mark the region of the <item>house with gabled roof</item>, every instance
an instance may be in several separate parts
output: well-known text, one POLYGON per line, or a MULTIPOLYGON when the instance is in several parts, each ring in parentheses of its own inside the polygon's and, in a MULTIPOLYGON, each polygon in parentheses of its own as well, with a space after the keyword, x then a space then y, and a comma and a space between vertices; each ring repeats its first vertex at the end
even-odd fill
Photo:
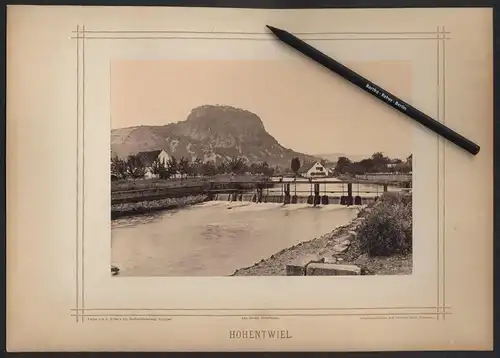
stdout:
POLYGON ((145 167, 145 178, 148 179, 154 178, 158 178, 158 175, 153 173, 152 166, 153 168, 153 163, 157 160, 166 164, 171 157, 163 150, 154 150, 152 151, 146 151, 137 153, 137 156, 145 167))
POLYGON ((304 163, 298 172, 300 175, 306 178, 312 178, 325 177, 329 175, 329 173, 327 169, 318 161, 314 162, 304 163))

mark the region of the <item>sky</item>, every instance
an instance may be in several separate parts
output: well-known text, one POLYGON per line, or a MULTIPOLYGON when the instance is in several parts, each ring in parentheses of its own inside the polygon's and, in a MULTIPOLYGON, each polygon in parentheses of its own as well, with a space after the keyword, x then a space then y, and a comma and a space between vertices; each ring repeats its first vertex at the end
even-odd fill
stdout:
MULTIPOLYGON (((284 146, 293 150, 309 154, 341 153, 355 155, 369 155, 378 150, 392 156, 406 156, 411 153, 412 121, 341 78, 309 60, 230 60, 194 61, 154 60, 126 60, 114 61, 111 65, 111 128, 120 128, 141 125, 161 125, 185 120, 192 108, 207 104, 229 105, 248 110, 258 115, 262 120, 266 130, 284 146)), ((411 104, 412 67, 410 62, 353 62, 345 65, 411 104)))

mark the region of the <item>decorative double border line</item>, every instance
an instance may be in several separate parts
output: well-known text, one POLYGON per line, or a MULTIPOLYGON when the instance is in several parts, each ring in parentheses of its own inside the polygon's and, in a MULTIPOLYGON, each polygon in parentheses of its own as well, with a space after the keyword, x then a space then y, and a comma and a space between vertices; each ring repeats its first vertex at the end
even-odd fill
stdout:
MULTIPOLYGON (((85 233, 85 188, 84 184, 85 158, 85 40, 234 40, 265 41, 275 40, 269 33, 261 32, 180 31, 116 30, 86 30, 84 25, 78 25, 70 39, 76 39, 77 95, 76 111, 77 115, 76 147, 77 157, 76 172, 77 176, 76 225, 76 308, 71 309, 71 316, 76 317, 76 322, 84 322, 86 317, 106 317, 135 316, 160 317, 233 317, 270 315, 271 316, 305 317, 324 316, 418 316, 444 320, 447 315, 451 314, 450 307, 445 305, 445 213, 445 157, 446 147, 443 138, 437 137, 437 171, 438 175, 437 196, 437 216, 438 220, 437 231, 437 289, 436 306, 392 307, 323 308, 267 308, 263 309, 249 308, 212 308, 206 309, 184 308, 85 308, 85 267, 84 263, 85 233), (116 312, 135 312, 125 314, 116 312), (283 313, 287 311, 293 311, 293 313, 283 313), (439 260, 442 253, 443 259, 439 260)), ((406 32, 312 32, 294 33, 309 41, 391 40, 432 40, 437 42, 437 119, 445 124, 446 50, 446 40, 451 39, 444 27, 438 27, 436 31, 406 32)))
MULTIPOLYGON (((276 40, 268 33, 264 32, 213 31, 209 32, 203 31, 194 31, 172 30, 156 31, 144 30, 140 31, 126 30, 117 31, 109 30, 86 30, 80 31, 76 30, 76 36, 71 37, 72 39, 95 40, 154 40, 158 39, 171 40, 179 39, 186 40, 239 40, 262 41, 272 41, 276 40)), ((436 40, 436 31, 430 32, 301 32, 294 33, 307 41, 330 41, 373 40, 404 40, 408 39, 415 40, 436 40)), ((442 36, 449 40, 449 32, 442 31, 442 36)))
MULTIPOLYGON (((445 264, 445 259, 446 253, 445 249, 446 227, 445 223, 446 193, 445 169, 446 159, 446 144, 444 138, 438 136, 437 151, 437 171, 438 175, 437 196, 438 223, 437 228, 438 232, 437 249, 437 270, 438 274, 437 291, 438 313, 438 320, 441 313, 443 320, 447 317, 440 310, 439 306, 444 307, 446 295, 445 283, 446 285, 445 264), (442 258, 440 263, 441 254, 442 258)), ((437 28, 438 35, 437 48, 437 91, 438 95, 437 108, 437 119, 444 124, 446 123, 446 55, 445 27, 437 28)))

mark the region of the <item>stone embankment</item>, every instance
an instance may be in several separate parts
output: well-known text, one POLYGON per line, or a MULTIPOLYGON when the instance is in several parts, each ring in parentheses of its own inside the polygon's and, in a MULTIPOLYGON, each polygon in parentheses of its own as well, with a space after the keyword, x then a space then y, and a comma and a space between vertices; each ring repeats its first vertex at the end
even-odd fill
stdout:
POLYGON ((302 242, 294 246, 284 249, 268 258, 256 263, 252 266, 236 270, 232 276, 305 276, 370 275, 396 275, 412 273, 412 255, 393 255, 385 257, 371 257, 361 249, 358 237, 358 231, 371 211, 379 204, 383 204, 378 201, 372 204, 360 209, 356 218, 347 225, 337 228, 331 232, 309 241, 302 242))
POLYGON ((365 213, 371 209, 368 207, 358 212, 358 217, 347 225, 338 228, 327 234, 309 241, 302 242, 294 246, 285 249, 273 255, 269 258, 256 263, 253 266, 236 270, 232 276, 253 276, 280 275, 295 276, 318 275, 359 275, 364 274, 362 265, 358 266, 354 262, 361 254, 356 244, 356 230, 362 221, 365 213))
POLYGON ((163 199, 117 204, 112 205, 111 210, 111 219, 116 219, 120 217, 137 215, 151 213, 151 212, 167 210, 177 209, 203 202, 207 200, 207 195, 196 195, 194 196, 189 196, 177 198, 167 198, 163 199))

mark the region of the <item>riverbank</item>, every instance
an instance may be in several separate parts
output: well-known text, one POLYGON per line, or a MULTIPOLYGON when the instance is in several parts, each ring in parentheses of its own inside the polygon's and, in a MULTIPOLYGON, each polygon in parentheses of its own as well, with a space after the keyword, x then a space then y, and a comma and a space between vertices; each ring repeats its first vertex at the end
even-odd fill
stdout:
POLYGON ((355 265, 361 268, 361 275, 408 275, 412 273, 411 226, 412 221, 411 212, 411 194, 399 193, 386 193, 376 202, 360 209, 356 218, 347 225, 339 227, 324 235, 282 250, 268 258, 256 263, 252 266, 236 270, 231 276, 286 276, 286 265, 300 257, 308 255, 316 255, 325 259, 325 262, 332 263, 355 265), (387 253, 382 256, 384 249, 387 253))
POLYGON ((167 188, 190 187, 196 187, 210 183, 225 182, 229 182, 233 181, 238 182, 258 182, 266 179, 266 177, 262 175, 242 175, 221 174, 213 176, 203 176, 182 178, 158 179, 130 179, 111 181, 111 192, 134 190, 159 189, 167 188))
POLYGON ((116 204, 112 205, 111 210, 111 218, 112 220, 128 216, 147 214, 158 211, 163 211, 177 209, 207 201, 209 197, 206 195, 197 195, 193 196, 189 196, 176 198, 168 198, 156 200, 143 201, 130 203, 116 204))

